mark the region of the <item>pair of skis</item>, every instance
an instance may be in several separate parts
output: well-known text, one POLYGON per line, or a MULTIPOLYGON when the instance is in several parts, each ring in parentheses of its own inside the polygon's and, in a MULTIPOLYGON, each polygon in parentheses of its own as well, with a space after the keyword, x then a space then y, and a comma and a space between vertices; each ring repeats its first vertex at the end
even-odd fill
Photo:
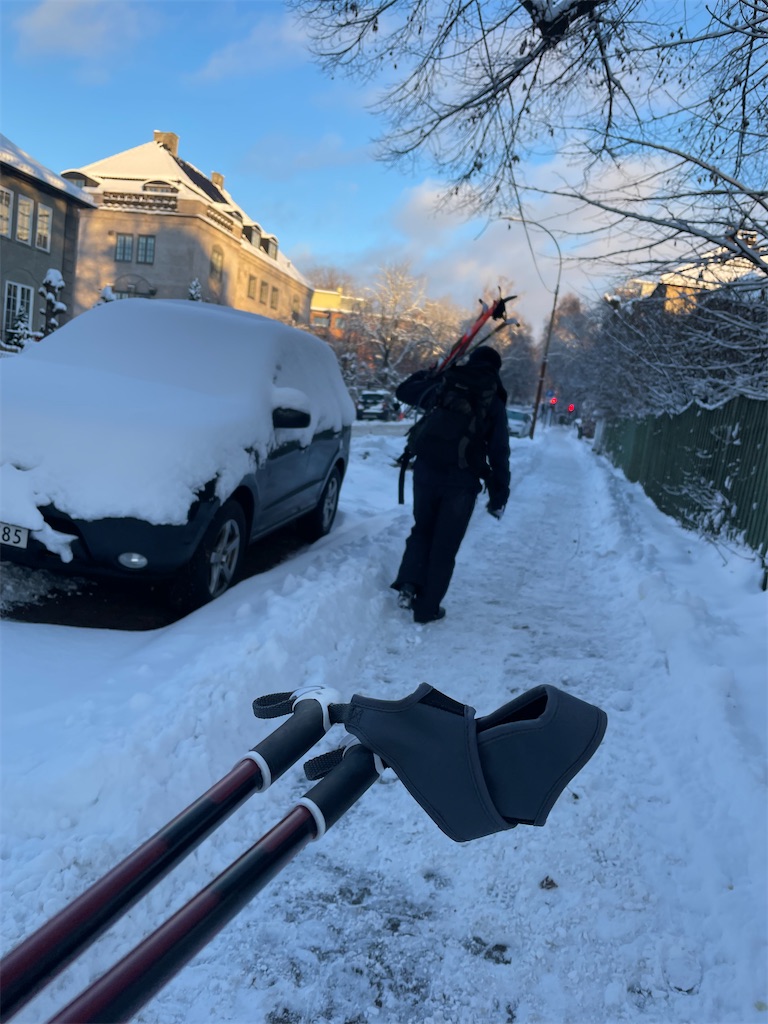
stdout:
POLYGON ((468 353, 476 336, 486 323, 491 319, 501 321, 490 333, 482 338, 477 344, 483 344, 493 335, 505 327, 516 323, 516 321, 507 319, 505 305, 518 296, 511 295, 504 298, 500 298, 491 305, 479 299, 482 308, 480 314, 474 322, 454 345, 444 358, 437 363, 433 369, 434 374, 441 373, 468 353))

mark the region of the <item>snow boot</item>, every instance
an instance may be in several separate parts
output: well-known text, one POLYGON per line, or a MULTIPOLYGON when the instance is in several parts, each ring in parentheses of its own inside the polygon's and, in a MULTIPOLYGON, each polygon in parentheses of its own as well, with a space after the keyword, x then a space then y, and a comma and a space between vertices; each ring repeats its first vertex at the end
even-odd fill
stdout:
POLYGON ((407 610, 411 610, 416 596, 416 591, 413 584, 407 583, 400 587, 397 600, 398 606, 402 609, 407 610))
POLYGON ((440 620, 444 618, 446 614, 446 609, 440 605, 435 613, 425 613, 417 611, 419 610, 414 611, 414 622, 418 624, 424 624, 440 620))

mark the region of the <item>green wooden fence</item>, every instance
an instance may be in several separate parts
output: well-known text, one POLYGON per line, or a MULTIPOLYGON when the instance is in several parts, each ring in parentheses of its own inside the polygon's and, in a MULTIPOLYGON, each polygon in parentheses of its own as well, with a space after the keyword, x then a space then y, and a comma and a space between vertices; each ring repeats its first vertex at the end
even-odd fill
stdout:
POLYGON ((694 405, 678 416, 665 415, 637 420, 605 422, 599 446, 632 482, 638 482, 659 508, 685 526, 707 534, 740 541, 760 554, 764 567, 767 562, 768 546, 768 402, 738 397, 716 409, 707 409, 694 405))

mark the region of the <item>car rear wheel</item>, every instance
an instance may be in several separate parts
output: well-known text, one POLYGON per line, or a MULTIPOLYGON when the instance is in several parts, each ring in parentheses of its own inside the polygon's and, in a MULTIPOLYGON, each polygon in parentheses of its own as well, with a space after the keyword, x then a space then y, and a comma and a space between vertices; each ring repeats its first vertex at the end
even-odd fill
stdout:
POLYGON ((301 520, 301 526, 303 534, 308 541, 312 542, 326 535, 332 528, 338 507, 341 485, 341 474, 338 468, 334 468, 327 481, 317 506, 301 520))
POLYGON ((226 591, 235 580, 242 563, 246 547, 246 525, 244 512, 238 501, 228 500, 219 510, 209 526, 189 566, 188 579, 188 597, 194 606, 202 605, 218 597, 226 591))

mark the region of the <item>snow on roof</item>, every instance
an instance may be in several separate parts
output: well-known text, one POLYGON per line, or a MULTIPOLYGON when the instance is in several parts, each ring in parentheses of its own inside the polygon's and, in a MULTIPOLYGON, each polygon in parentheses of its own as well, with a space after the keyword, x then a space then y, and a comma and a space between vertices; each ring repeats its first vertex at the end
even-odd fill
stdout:
POLYGON ((305 446, 319 430, 339 430, 354 420, 355 411, 331 349, 315 336, 264 317, 206 303, 133 299, 108 303, 81 314, 40 343, 0 363, 2 436, 0 440, 0 520, 37 530, 44 525, 38 507, 49 503, 77 518, 91 520, 111 516, 133 516, 155 523, 184 523, 196 491, 214 478, 222 501, 276 444, 271 410, 282 405, 311 413, 311 426, 290 434, 305 446))
MULTIPOLYGON (((81 167, 65 170, 65 174, 83 174, 99 183, 95 192, 100 188, 138 194, 143 193, 146 182, 163 181, 178 188, 180 196, 216 204, 221 211, 236 216, 244 225, 256 227, 262 237, 278 240, 275 235, 267 231, 241 208, 224 188, 216 185, 194 165, 176 156, 160 140, 153 140, 81 167)), ((308 288, 312 285, 279 249, 275 257, 265 257, 276 263, 280 270, 308 288)), ((242 243, 261 253, 260 247, 242 239, 242 243)))
POLYGON ((144 184, 149 181, 164 180, 192 193, 194 197, 211 201, 211 197, 186 173, 182 164, 177 161, 165 146, 154 140, 78 168, 69 169, 63 173, 81 173, 100 182, 101 186, 110 189, 119 181, 121 190, 141 192, 144 184))
POLYGON ((93 201, 84 191, 35 160, 6 137, 0 133, 0 161, 12 167, 19 172, 47 185, 87 206, 94 206, 93 201))
POLYGON ((663 284, 706 290, 715 289, 735 282, 754 272, 755 264, 750 260, 742 256, 734 256, 730 249, 721 248, 703 253, 700 258, 678 265, 674 270, 660 275, 659 281, 663 284))

